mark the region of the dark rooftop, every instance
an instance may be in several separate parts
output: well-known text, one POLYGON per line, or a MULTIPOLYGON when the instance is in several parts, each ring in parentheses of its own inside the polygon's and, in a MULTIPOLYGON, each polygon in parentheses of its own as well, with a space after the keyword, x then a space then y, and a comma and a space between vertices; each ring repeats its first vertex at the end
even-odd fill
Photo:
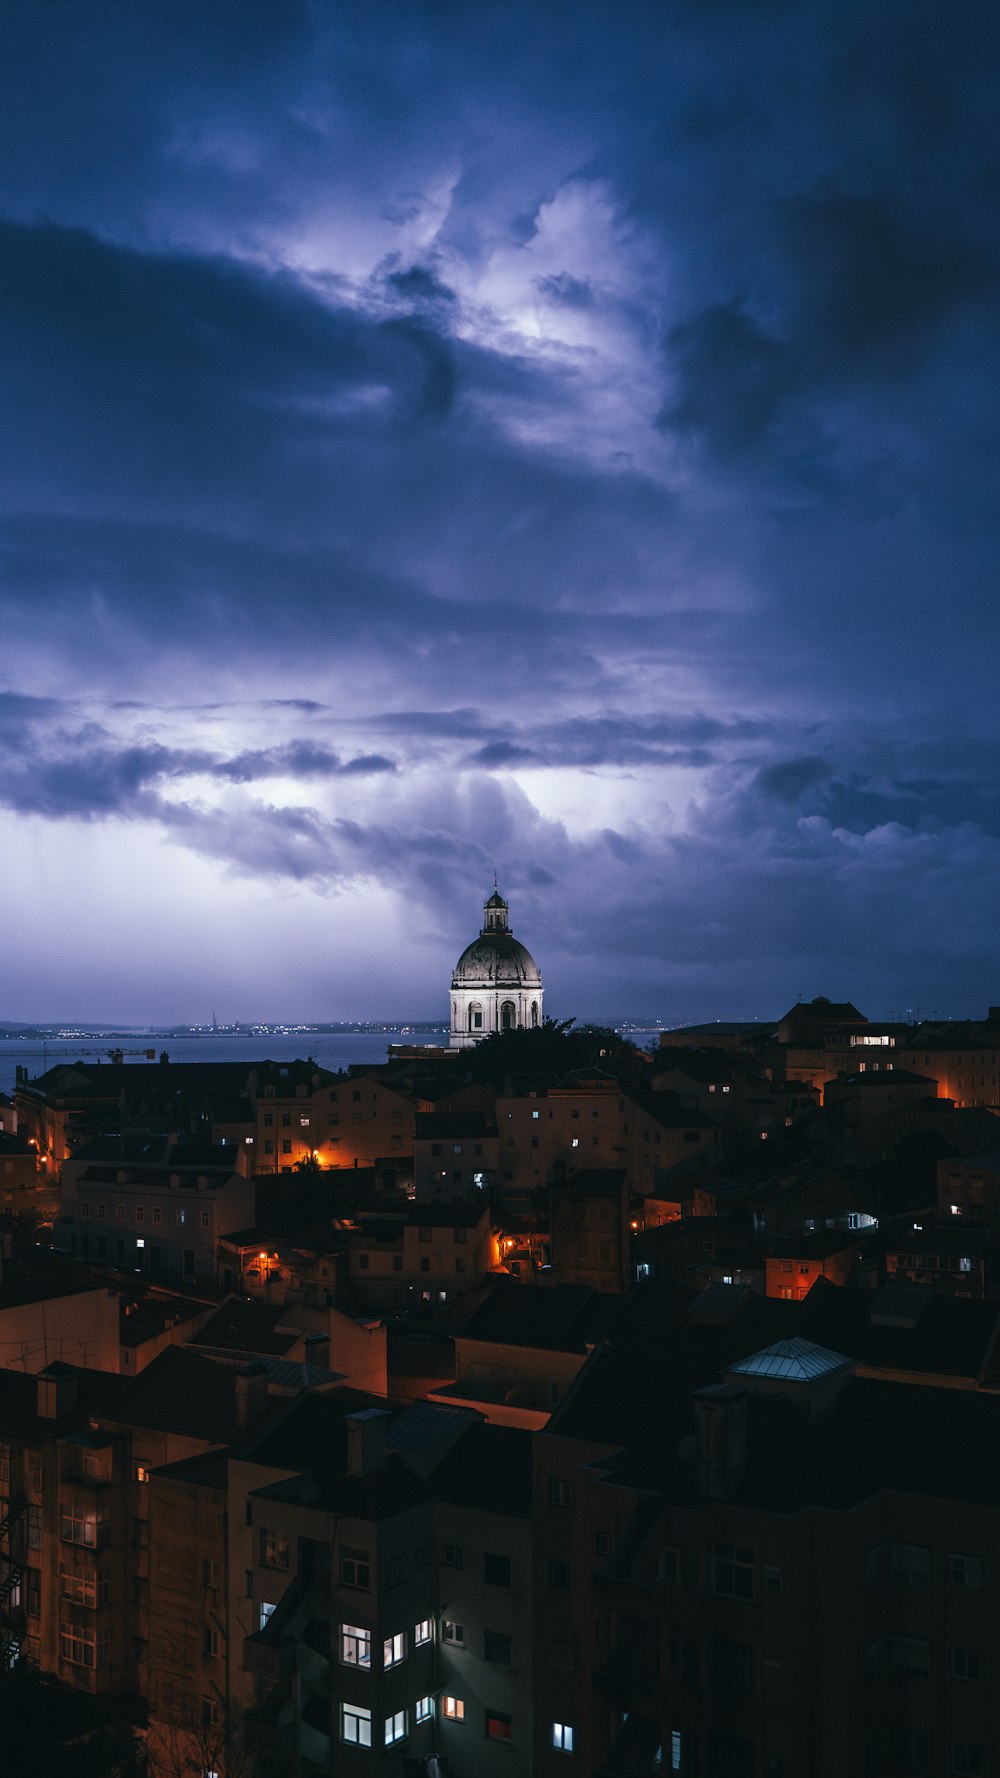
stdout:
POLYGON ((597 1340, 625 1299, 581 1284, 562 1284, 550 1288, 525 1286, 501 1278, 467 1324, 460 1337, 522 1347, 582 1353, 597 1340))

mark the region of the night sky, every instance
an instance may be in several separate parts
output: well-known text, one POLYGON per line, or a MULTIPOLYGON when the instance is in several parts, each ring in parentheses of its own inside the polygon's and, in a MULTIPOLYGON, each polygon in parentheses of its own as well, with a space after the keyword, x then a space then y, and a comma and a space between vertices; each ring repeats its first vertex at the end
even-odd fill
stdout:
POLYGON ((0 228, 2 1017, 146 1020, 446 1016, 448 970, 476 929, 496 868, 515 932, 538 957, 552 1014, 777 1015, 800 994, 852 998, 866 1011, 983 1012, 1000 998, 1000 711, 997 628, 1000 11, 993 0, 406 0, 14 4, 0 21, 0 228))

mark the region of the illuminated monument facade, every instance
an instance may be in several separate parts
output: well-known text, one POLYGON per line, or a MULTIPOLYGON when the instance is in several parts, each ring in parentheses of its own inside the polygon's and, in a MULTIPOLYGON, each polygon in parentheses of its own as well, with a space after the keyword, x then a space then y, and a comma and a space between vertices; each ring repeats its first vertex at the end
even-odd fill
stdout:
POLYGON ((495 1032, 537 1026, 542 1022, 542 984, 538 967, 528 950, 514 938, 508 927, 508 905, 496 888, 484 905, 484 922, 480 934, 463 952, 452 975, 450 1046, 467 1048, 495 1032))

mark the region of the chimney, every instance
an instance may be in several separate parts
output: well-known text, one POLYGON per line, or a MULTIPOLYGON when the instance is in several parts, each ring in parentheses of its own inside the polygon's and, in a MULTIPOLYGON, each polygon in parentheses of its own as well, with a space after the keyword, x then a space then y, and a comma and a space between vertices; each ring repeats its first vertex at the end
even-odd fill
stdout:
POLYGON ((390 1417, 385 1410, 370 1409, 346 1416, 347 1442, 347 1474, 359 1477, 364 1476, 384 1467, 387 1423, 390 1417))
POLYGON ((39 1418, 57 1420, 77 1406, 79 1393, 78 1378, 73 1370, 60 1362, 56 1362, 42 1369, 37 1376, 36 1411, 39 1418))
POLYGON ((262 1363, 251 1363, 240 1368, 236 1373, 235 1388, 236 1423, 241 1429, 250 1426, 260 1417, 266 1407, 268 1394, 267 1369, 262 1363))
POLYGON ((330 1341, 329 1332, 318 1332, 306 1336, 304 1344, 305 1358, 306 1362, 319 1368, 330 1369, 330 1341))
POLYGON ((728 1500, 733 1498, 745 1474, 747 1439, 747 1393, 734 1385, 725 1384, 700 1390, 694 1393, 696 1424, 696 1449, 699 1491, 703 1498, 711 1500, 728 1500))

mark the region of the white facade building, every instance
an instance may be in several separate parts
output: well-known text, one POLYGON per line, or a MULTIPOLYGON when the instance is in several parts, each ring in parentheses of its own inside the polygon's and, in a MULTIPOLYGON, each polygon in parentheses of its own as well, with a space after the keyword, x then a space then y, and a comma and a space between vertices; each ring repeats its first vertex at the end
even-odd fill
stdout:
POLYGON ((537 965, 527 949, 514 938, 508 928, 508 905, 496 888, 484 905, 484 923, 478 938, 466 948, 455 967, 452 978, 450 1046, 467 1048, 495 1032, 540 1026, 542 1019, 542 983, 537 965))

